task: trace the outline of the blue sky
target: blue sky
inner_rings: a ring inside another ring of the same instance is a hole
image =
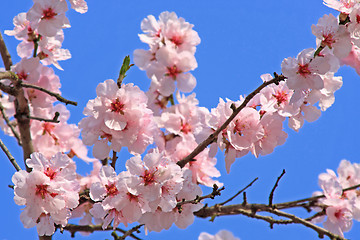
[[[124,57],[139,48],[147,49],[146,45],[141,43],[137,35],[141,32],[140,23],[143,18],[150,14],[156,17],[163,11],[174,11],[193,25],[202,40],[195,55],[199,66],[193,73],[199,84],[194,88],[201,105],[210,109],[217,106],[220,97],[237,100],[241,94],[248,94],[261,83],[259,76],[264,73],[281,72],[281,61],[287,57],[294,57],[303,49],[315,46],[315,37],[311,32],[311,25],[316,23],[324,14],[337,13],[323,5],[321,0],[290,1],[286,0],[269,1],[263,0],[242,1],[232,0],[225,1],[201,0],[166,1],[162,0],[148,1],[132,1],[112,0],[102,1],[88,0],[89,11],[83,15],[71,10],[67,15],[73,28],[65,29],[65,39],[63,47],[69,49],[73,57],[69,60],[60,63],[64,71],[55,70],[61,79],[63,96],[78,102],[78,107],[70,106],[71,115],[70,122],[76,123],[82,119],[82,111],[88,100],[96,96],[95,89],[98,83],[110,78],[116,79]],[[360,114],[357,98],[360,87],[360,79],[353,69],[343,66],[337,74],[343,76],[344,85],[335,95],[335,104],[322,115],[319,120],[313,123],[308,123],[297,133],[285,127],[289,135],[285,144],[276,148],[274,153],[257,159],[251,155],[238,159],[232,167],[230,174],[226,174],[223,155],[219,154],[217,166],[223,176],[218,180],[223,182],[226,188],[221,197],[207,203],[211,205],[223,201],[245,186],[256,177],[260,178],[247,192],[249,203],[266,203],[273,184],[284,168],[286,172],[275,194],[274,201],[279,202],[289,201],[311,196],[312,192],[319,190],[317,183],[318,175],[328,168],[336,170],[341,159],[347,159],[352,162],[359,162],[358,154],[360,130],[358,122]],[[218,217],[213,223],[205,219],[196,219],[194,224],[184,231],[172,226],[170,230],[159,233],[139,234],[144,239],[196,239],[203,230],[213,234],[222,229],[227,229],[243,240],[288,239],[296,240],[317,238],[316,233],[302,226],[276,226],[271,230],[268,224],[242,216]],[[0,153],[3,164],[0,170],[0,210],[3,214],[0,220],[0,240],[36,239],[36,229],[24,229],[19,219],[21,207],[14,203],[12,190],[7,187],[14,171],[4,154]],[[3,1],[0,19],[0,30],[13,29],[12,18],[20,12],[25,12],[33,5],[31,0]],[[133,82],[146,92],[150,82],[143,71],[133,67],[129,72],[124,82]],[[22,154],[14,139],[1,135],[15,157],[21,160]],[[19,42],[11,37],[3,36],[15,63],[20,60],[16,55],[16,47]],[[77,234],[77,239],[112,239],[109,232],[93,234],[85,238]],[[350,239],[357,239],[360,235],[359,223],[355,222],[352,231],[344,235]],[[91,168],[79,160],[79,172],[85,173]],[[53,239],[70,239],[69,233],[56,233]],[[129,156],[123,151],[120,155],[120,161],[125,162]],[[290,212],[303,216],[307,216],[304,210]],[[232,203],[240,203],[242,199],[237,199]],[[212,190],[203,188],[205,194]]]

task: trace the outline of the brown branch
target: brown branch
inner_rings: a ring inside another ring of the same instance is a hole
[[[141,224],[139,225],[138,225],[127,231],[125,232],[127,233],[123,233],[125,234],[117,239],[122,240],[123,240],[127,237],[130,236],[135,232],[139,232],[139,229],[146,224]]]
[[[77,102],[73,101],[63,98],[60,94],[52,92],[46,89],[39,86],[34,85],[25,83],[22,82],[21,85],[22,87],[27,88],[32,88],[46,93],[51,96],[55,97],[58,101],[65,103],[66,105],[69,104],[76,106],[77,106]]]
[[[318,233],[319,237],[319,238],[323,238],[325,234],[327,236],[332,240],[346,240],[346,239],[338,235],[334,234],[329,231],[314,224],[309,221],[307,221],[294,215],[287,213],[281,211],[276,209],[272,209],[274,210],[268,211],[278,216],[280,216],[288,218],[294,221],[294,223],[302,224],[303,225],[314,230]]]
[[[299,204],[304,203],[309,203],[316,202],[317,200],[325,197],[325,195],[319,195],[317,196],[311,197],[298,200],[294,201],[287,202],[276,204],[274,204],[274,207],[278,209],[283,209],[291,207],[299,207],[299,206],[303,207],[303,205],[299,205]],[[343,189],[343,192],[354,190],[360,187],[360,184],[359,184],[357,185],[356,185]]]
[[[274,84],[279,84],[279,82],[283,81],[287,78],[286,77],[282,75],[278,75],[274,73],[275,77],[271,80],[267,81],[262,84],[255,90],[247,96],[239,107],[235,109],[230,117],[217,129],[216,129],[214,133],[210,134],[210,136],[196,147],[190,154],[181,160],[176,163],[182,168],[193,159],[201,152],[210,144],[214,141],[214,140],[230,123],[243,108],[245,108],[249,101],[264,88],[269,85]]]
[[[21,86],[21,81],[16,74],[12,73],[6,73],[10,75],[10,79],[13,85],[14,91],[12,95],[16,97],[14,103],[16,112],[15,117],[17,121],[23,150],[23,157],[24,161],[27,171],[30,171],[26,164],[26,159],[30,157],[30,154],[34,152],[30,130],[30,119],[26,118],[28,117],[30,112],[28,102],[25,97],[23,89]],[[7,50],[4,42],[2,38],[0,40],[1,44],[0,45],[0,52],[7,70],[10,70],[11,63],[11,59],[10,55]],[[1,85],[4,87],[4,84]]]
[[[212,193],[199,197],[201,196],[196,196],[196,198],[192,200],[187,200],[183,199],[181,202],[177,203],[177,207],[179,212],[181,212],[181,209],[182,205],[191,203],[192,204],[197,204],[201,201],[208,198],[213,199],[217,196],[220,196],[222,191],[226,188],[224,187],[219,188],[216,184],[214,184]]]
[[[6,46],[1,33],[0,31],[0,53],[2,57],[3,62],[6,70],[9,71],[12,65],[11,55],[9,53]]]
[[[32,116],[28,116],[29,120],[30,119],[41,121],[48,122],[57,123],[61,122],[58,119],[58,118],[60,114],[59,112],[55,112],[55,114],[53,118],[54,119],[48,119],[37,117]]]
[[[242,215],[253,218],[260,219],[266,221],[270,223],[270,228],[274,224],[287,224],[294,223],[301,224],[314,230],[318,233],[320,238],[323,238],[324,235],[328,236],[331,239],[341,240],[345,240],[345,239],[326,230],[304,219],[298,217],[294,215],[283,212],[268,205],[264,204],[242,204],[222,206],[218,204],[214,205],[215,206],[203,208],[196,212],[193,212],[195,216],[203,218],[211,217],[211,220],[218,216],[235,215]],[[267,212],[273,214],[277,216],[289,218],[292,221],[286,220],[275,220],[271,217],[267,216],[258,215],[259,212]]]
[[[83,225],[67,224],[66,226],[61,229],[63,230],[70,231],[71,237],[75,237],[75,233],[78,232],[87,232],[92,233],[96,231],[118,231],[124,234],[125,234],[129,231],[126,231],[120,228],[114,228],[110,226],[104,229],[103,230],[102,225]],[[142,240],[131,233],[129,236],[137,240]]]
[[[19,146],[21,146],[21,142],[19,134],[11,123],[5,112],[3,105],[2,105],[0,101],[0,108],[1,114],[7,125],[10,129],[14,136],[17,140]]]
[[[285,173],[285,169],[284,168],[280,176],[278,177],[276,182],[270,193],[269,198],[269,206],[272,207],[273,205],[273,196],[275,191],[278,186],[278,184],[279,182],[286,172]]]
[[[115,171],[116,160],[117,162],[118,157],[117,156],[117,152],[113,151],[113,155],[111,164],[109,165],[112,166]]]
[[[17,171],[18,171],[22,170],[20,166],[18,164],[15,159],[12,155],[8,149],[2,141],[0,138],[0,146],[1,148],[4,152],[10,161]]]
[[[251,186],[252,186],[253,183],[258,180],[258,177],[256,178],[245,187],[242,189],[232,197],[225,201],[217,205],[221,205],[222,206],[226,204],[234,199],[248,188]],[[244,201],[245,202],[246,200],[246,196],[245,194]]]

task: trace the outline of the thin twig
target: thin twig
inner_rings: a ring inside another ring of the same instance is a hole
[[[117,162],[118,157],[117,156],[117,152],[113,151],[113,155],[111,164],[109,165],[112,166],[115,171],[116,160]]]
[[[60,114],[59,112],[55,112],[55,115],[53,119],[48,119],[32,116],[28,116],[29,120],[30,119],[46,122],[59,123],[60,121],[59,122],[58,118]]]
[[[8,149],[2,141],[0,138],[0,146],[1,148],[7,156],[10,161],[17,171],[18,171],[22,170],[20,166],[18,164],[15,159],[12,155]]]
[[[113,231],[115,230],[120,232],[124,234],[128,232],[120,228],[116,228],[114,229],[113,227],[109,226],[103,230],[102,225],[82,225],[68,224],[62,229],[70,232],[72,237],[75,237],[75,233],[78,232],[87,232],[92,233],[96,231]],[[141,240],[141,239],[132,234],[129,235],[129,236],[137,240]]]
[[[234,199],[248,188],[251,186],[252,186],[252,184],[258,180],[258,177],[257,177],[245,187],[242,189],[232,197],[225,201],[217,205],[221,205],[222,206],[226,204]]]
[[[310,222],[291,214],[275,209],[271,210],[273,211],[268,211],[278,216],[282,216],[290,219],[294,221],[294,223],[296,223],[301,224],[314,230],[318,233],[319,237],[319,238],[323,238],[324,236],[325,235],[329,237],[330,239],[335,240],[346,240],[346,239],[338,235],[334,234],[329,231]]]
[[[139,229],[146,224],[141,224],[139,225],[138,225],[127,231],[125,232],[127,233],[123,233],[125,234],[117,239],[119,240],[123,240],[127,237],[130,236],[135,232],[139,232]]]
[[[272,207],[273,205],[273,196],[275,191],[278,186],[278,184],[279,182],[286,172],[285,173],[285,169],[284,168],[281,174],[277,179],[277,180],[270,193],[269,198],[269,206]]]
[[[2,57],[3,62],[6,70],[9,71],[12,65],[12,62],[11,57],[8,51],[2,36],[1,31],[0,33],[0,53]]]
[[[66,99],[59,94],[57,93],[52,92],[46,89],[39,86],[34,85],[25,83],[22,82],[21,85],[22,87],[27,88],[32,88],[46,93],[50,95],[51,96],[55,97],[58,101],[65,103],[66,105],[69,104],[76,106],[77,106],[77,102]]]
[[[180,202],[178,202],[176,207],[178,208],[179,212],[181,212],[181,209],[182,205],[191,203],[192,204],[196,204],[205,199],[209,199],[207,198],[213,199],[217,196],[220,196],[222,191],[226,188],[224,187],[219,188],[215,183],[213,186],[213,190],[210,194],[202,196],[196,196],[196,198],[192,200],[184,200]]]
[[[325,195],[320,195],[312,197],[311,197],[298,200],[294,201],[287,202],[276,204],[274,204],[274,207],[278,209],[290,208],[289,207],[289,206],[293,207],[297,207],[299,206],[298,204],[306,202],[312,202],[317,201],[317,200],[325,197]],[[359,184],[357,185],[356,185],[343,189],[343,192],[345,192],[349,191],[354,190],[360,187],[360,184]]]
[[[5,112],[3,105],[2,105],[0,101],[0,109],[2,116],[5,121],[7,125],[10,129],[14,136],[17,140],[19,146],[21,146],[21,142],[19,134],[11,123]]]
[[[267,81],[262,84],[255,90],[247,96],[239,107],[233,111],[232,115],[217,129],[205,140],[196,147],[191,153],[181,160],[176,163],[182,168],[193,159],[201,152],[210,144],[213,142],[213,141],[231,122],[242,109],[246,107],[250,100],[264,88],[269,85],[274,84],[279,84],[280,81],[285,81],[286,77],[282,75],[273,74],[276,76],[271,80]]]

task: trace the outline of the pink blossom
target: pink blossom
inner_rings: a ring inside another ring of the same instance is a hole
[[[283,124],[284,118],[277,114],[266,113],[261,117],[260,123],[264,129],[264,133],[263,137],[253,144],[251,151],[257,158],[259,154],[263,155],[271,154],[276,146],[284,144],[288,134],[283,131]]]
[[[339,11],[346,14],[350,13],[352,9],[358,2],[357,0],[324,0],[324,4],[329,7]]]
[[[317,46],[327,47],[333,50],[334,55],[339,58],[344,58],[350,53],[352,45],[351,43],[350,34],[346,27],[343,25],[339,25],[337,18],[331,14],[325,15],[321,18],[319,20],[317,25],[312,25],[312,32],[317,38]]]
[[[33,153],[27,161],[28,166],[34,169],[29,173],[23,170],[15,173],[12,178],[14,185],[14,191],[15,195],[14,199],[16,204],[26,206],[20,217],[21,220],[26,228],[32,227],[37,225],[39,235],[52,235],[55,230],[54,223],[64,226],[67,224],[67,220],[70,216],[70,209],[74,208],[79,204],[78,185],[76,180],[75,165],[67,156],[60,153],[56,154],[49,162],[44,156],[39,153]]]
[[[32,8],[28,11],[27,15],[27,19],[32,23],[39,25],[37,29],[40,34],[46,36],[51,37],[55,36],[57,32],[61,30],[62,28],[66,28],[70,27],[69,20],[66,18],[65,13],[68,9],[66,1],[50,0],[36,0]]]
[[[136,153],[140,153],[144,152],[147,146],[153,142],[153,134],[155,127],[151,110],[147,108],[147,97],[140,89],[132,84],[122,85],[120,90],[113,80],[107,80],[103,83],[100,83],[97,88],[97,93],[98,97],[89,101],[83,112],[87,117],[80,121],[79,126],[82,130],[83,141],[87,145],[94,145],[93,154],[97,159],[102,159],[108,156],[110,149],[118,152],[123,147],[128,147],[129,151]],[[108,143],[112,144],[109,147]]]
[[[158,62],[154,74],[156,75],[160,85],[159,91],[162,95],[167,96],[171,95],[175,90],[175,81],[177,81],[177,86],[180,91],[187,92],[191,92],[196,85],[196,79],[189,71],[193,70],[197,67],[197,63],[195,57],[190,53],[186,51],[179,53],[173,49],[167,46],[159,49],[156,54],[156,58]]]
[[[297,58],[288,58],[284,59],[281,65],[283,73],[287,78],[286,82],[288,87],[291,89],[300,91],[310,89],[319,89],[323,88],[324,84],[322,78],[319,76],[329,71],[330,68],[329,59],[325,57],[318,57],[314,58],[315,50],[310,48],[304,50],[298,54]]]
[[[88,8],[87,4],[85,0],[70,0],[71,6],[74,10],[80,13],[82,13],[82,14],[87,12]]]

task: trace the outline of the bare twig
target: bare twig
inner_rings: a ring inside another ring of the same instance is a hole
[[[73,101],[63,98],[60,94],[52,92],[46,89],[39,86],[34,85],[30,84],[29,84],[22,82],[21,85],[22,87],[27,88],[32,88],[46,93],[50,95],[51,96],[55,97],[58,101],[65,103],[66,105],[69,104],[76,106],[77,106],[77,102]]]
[[[262,84],[255,90],[247,96],[239,107],[235,109],[230,117],[217,129],[205,140],[201,143],[187,156],[181,160],[176,163],[182,168],[189,162],[193,159],[201,152],[210,144],[211,144],[216,137],[225,129],[241,110],[246,107],[250,100],[264,88],[269,85],[274,84],[279,84],[279,82],[283,81],[287,78],[285,76],[281,75],[273,74],[276,76],[271,80],[267,81]]]
[[[96,231],[118,231],[124,234],[125,234],[129,231],[124,230],[120,228],[114,228],[110,226],[104,229],[103,230],[102,225],[83,225],[67,224],[64,228],[63,226],[63,230],[69,231],[71,233],[71,237],[75,237],[75,233],[78,232],[87,232],[92,233]],[[131,233],[129,236],[137,240],[142,240]]]
[[[117,162],[118,157],[117,156],[117,152],[113,151],[113,155],[111,164],[109,165],[112,166],[115,171],[116,160]]]
[[[5,112],[3,105],[2,105],[0,101],[0,109],[2,116],[5,121],[7,125],[10,129],[14,136],[17,140],[19,146],[21,146],[21,142],[19,134],[11,123]]]
[[[301,224],[316,231],[318,234],[320,239],[324,237],[324,235],[328,236],[331,240],[346,240],[346,239],[338,235],[332,233],[327,230],[316,225],[310,222],[291,214],[287,213],[281,211],[276,209],[272,209],[270,212],[278,216],[282,216],[291,219],[295,223]]]
[[[196,198],[192,200],[184,200],[180,202],[178,202],[176,207],[178,208],[179,212],[181,212],[181,209],[182,205],[191,203],[192,204],[196,204],[203,200],[208,198],[213,199],[217,196],[220,196],[222,191],[226,188],[224,187],[219,188],[216,184],[214,184],[212,193],[209,194],[204,196],[196,196]]]
[[[58,118],[60,114],[59,112],[55,112],[55,114],[53,118],[54,119],[48,119],[37,117],[32,116],[28,116],[29,120],[30,119],[46,122],[59,123],[60,121],[59,122]]]
[[[138,232],[139,234],[139,229],[146,224],[141,224],[139,225],[138,225],[127,231],[125,232],[127,233],[123,233],[125,234],[117,239],[119,240],[123,240],[127,237],[132,235],[134,232]]]
[[[233,196],[224,202],[217,204],[222,206],[233,200],[234,199],[248,188],[251,186],[252,186],[252,184],[258,180],[258,177],[257,177],[245,187],[242,189],[237,193]]]
[[[12,62],[11,57],[8,51],[2,36],[1,31],[0,33],[0,53],[2,57],[3,62],[6,70],[9,71],[12,65]]]
[[[273,202],[273,196],[275,191],[278,186],[278,184],[280,180],[284,175],[286,173],[285,170],[284,168],[280,176],[278,177],[276,182],[270,193],[269,198],[269,206],[272,207],[273,205],[272,206]]]
[[[0,146],[1,148],[7,156],[10,161],[17,171],[18,171],[22,170],[20,166],[18,164],[15,159],[12,155],[8,149],[2,141],[0,138]]]

